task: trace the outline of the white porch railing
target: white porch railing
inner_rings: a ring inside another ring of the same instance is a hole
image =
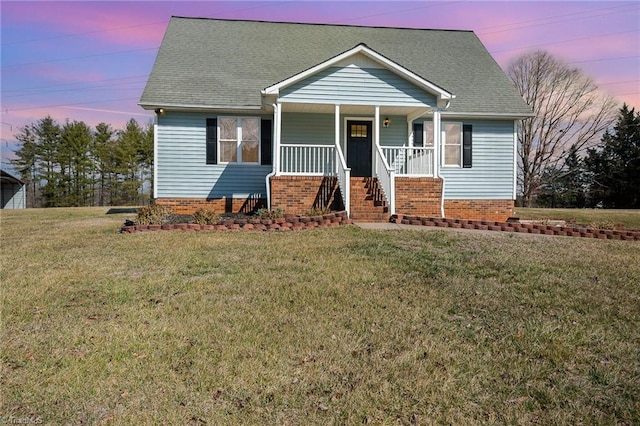
[[[351,183],[350,176],[350,168],[348,168],[343,154],[339,146],[335,151],[335,161],[337,165],[336,173],[338,182],[341,192],[343,199],[344,206],[348,216],[350,216],[350,187]]]
[[[383,153],[387,163],[396,175],[407,176],[433,176],[434,152],[434,147],[380,147]]]
[[[389,205],[391,215],[395,214],[395,171],[390,167],[380,146],[377,144],[375,149],[376,155],[376,164],[375,168],[376,176],[377,177],[384,194]]]
[[[287,175],[300,175],[333,176],[336,172],[336,157],[334,145],[314,145],[292,144],[282,144],[280,154],[280,174]]]

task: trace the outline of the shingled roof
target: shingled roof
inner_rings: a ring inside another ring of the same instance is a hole
[[[145,108],[166,107],[223,108],[260,108],[262,104],[261,90],[321,63],[362,43],[424,79],[454,94],[449,111],[465,113],[526,115],[532,112],[515,90],[509,80],[472,31],[433,30],[312,24],[307,24],[172,17],[139,104]]]

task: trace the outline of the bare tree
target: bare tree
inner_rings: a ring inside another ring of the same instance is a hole
[[[509,65],[507,73],[526,102],[533,110],[534,116],[524,120],[518,131],[519,183],[522,192],[524,205],[529,207],[539,188],[544,171],[549,168],[557,167],[572,147],[580,154],[588,147],[599,141],[601,135],[615,120],[616,102],[612,97],[601,92],[591,79],[579,69],[568,66],[546,52],[537,51],[521,56]]]

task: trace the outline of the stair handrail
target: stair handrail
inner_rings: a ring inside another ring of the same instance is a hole
[[[379,144],[376,143],[376,165],[375,172],[386,199],[386,200],[389,205],[391,215],[395,215],[395,172],[390,167],[385,157]]]
[[[350,173],[351,169],[348,167],[341,148],[339,144],[336,144],[336,172],[338,183],[342,193],[344,205],[346,211],[348,216],[350,217]]]

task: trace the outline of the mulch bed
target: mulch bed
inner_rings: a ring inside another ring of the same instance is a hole
[[[540,224],[536,224],[512,222],[499,222],[479,220],[472,220],[423,217],[397,214],[391,216],[390,220],[392,223],[450,228],[457,228],[475,230],[495,231],[525,233],[577,237],[619,240],[640,241],[640,231],[611,230],[587,228],[578,226],[555,226]]]
[[[346,211],[342,211],[318,216],[302,216],[286,215],[282,218],[268,219],[264,219],[248,217],[240,218],[223,218],[217,225],[202,225],[191,223],[182,223],[155,225],[126,225],[121,228],[120,233],[132,233],[165,230],[198,231],[214,230],[219,231],[237,231],[241,230],[246,231],[287,231],[320,228],[334,227],[353,224],[352,220],[348,218]]]

